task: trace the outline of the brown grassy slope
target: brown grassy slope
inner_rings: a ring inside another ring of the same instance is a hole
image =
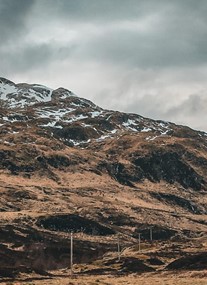
[[[117,242],[117,233],[119,233],[123,247],[129,247],[137,243],[138,233],[141,232],[142,238],[146,243],[146,253],[148,257],[157,256],[164,260],[164,265],[187,254],[205,251],[206,247],[205,241],[199,242],[207,233],[206,184],[206,142],[202,140],[165,136],[156,138],[151,141],[146,140],[149,134],[142,133],[137,135],[122,134],[117,140],[109,140],[99,143],[93,142],[85,149],[68,147],[54,139],[36,135],[27,131],[26,135],[20,134],[6,134],[0,150],[1,157],[0,188],[1,243],[13,250],[7,252],[15,261],[13,265],[22,264],[27,265],[36,270],[42,267],[43,262],[50,259],[51,263],[45,263],[45,270],[56,269],[60,267],[65,267],[69,260],[69,253],[66,249],[69,241],[69,235],[64,227],[59,231],[49,228],[45,229],[37,225],[37,219],[42,218],[58,217],[63,214],[67,224],[67,216],[72,214],[86,219],[82,226],[86,228],[90,220],[113,230],[116,234],[105,236],[100,236],[95,228],[93,233],[76,234],[77,244],[82,244],[91,260],[99,258],[108,252],[115,250]],[[158,242],[153,250],[149,247],[149,227],[153,227],[153,237]],[[132,247],[128,252],[122,253],[130,256],[140,257],[138,251]],[[93,247],[98,249],[99,254],[93,256],[90,251]],[[31,256],[41,256],[33,262]],[[56,254],[56,247],[60,248],[60,254]],[[28,250],[32,251],[30,256],[25,255]],[[12,237],[9,242],[7,233]],[[78,264],[82,260],[76,257]],[[81,257],[81,251],[76,253]],[[173,240],[172,244],[167,242]],[[86,242],[90,243],[89,247]]]

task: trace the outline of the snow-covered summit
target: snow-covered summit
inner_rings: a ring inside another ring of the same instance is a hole
[[[67,145],[84,146],[94,142],[100,143],[127,135],[140,137],[148,144],[167,138],[174,136],[181,137],[187,137],[198,136],[206,141],[206,134],[201,132],[197,132],[186,127],[176,125],[172,123],[145,118],[137,114],[127,113],[103,109],[87,99],[78,97],[70,91],[63,88],[59,88],[54,90],[45,86],[37,84],[28,84],[24,83],[16,84],[4,78],[0,78],[0,124],[2,136],[6,133],[16,135],[16,133],[31,130],[38,135],[43,132],[45,136],[56,139]]]
[[[8,108],[14,108],[18,107],[23,108],[26,106],[30,106],[41,102],[48,102],[58,98],[61,99],[67,99],[65,98],[72,96],[76,96],[72,92],[66,89],[60,88],[54,90],[50,88],[43,85],[35,84],[28,84],[24,83],[16,84],[14,82],[10,81],[7,79],[0,77],[0,100],[2,100],[6,102]]]

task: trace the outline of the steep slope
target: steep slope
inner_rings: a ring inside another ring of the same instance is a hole
[[[68,264],[69,256],[68,245],[69,233],[72,229],[76,234],[77,251],[75,256],[77,262],[90,261],[102,256],[106,252],[116,250],[117,233],[125,247],[134,243],[141,233],[147,244],[150,240],[149,229],[153,229],[153,238],[162,242],[171,239],[177,242],[183,242],[182,247],[189,246],[186,240],[200,238],[207,233],[207,134],[168,122],[151,120],[137,115],[102,109],[88,100],[78,97],[68,90],[61,88],[55,90],[36,84],[17,84],[0,77],[0,195],[0,232],[2,265],[10,268],[10,274],[16,268],[27,271],[26,266],[37,271],[61,268]],[[165,260],[166,263],[172,261],[173,252],[171,258]],[[157,250],[162,256],[162,248]],[[9,263],[13,257],[13,265]],[[185,248],[179,254],[184,254]]]

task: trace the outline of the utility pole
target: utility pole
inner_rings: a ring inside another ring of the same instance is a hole
[[[152,228],[153,227],[150,227],[150,239],[151,243],[153,239]]]
[[[141,249],[141,233],[138,233],[139,241],[139,253]]]
[[[120,261],[120,242],[119,233],[118,236],[117,246],[118,254],[118,261]]]
[[[71,274],[71,278],[73,275],[73,232],[71,232],[70,241],[70,264]]]

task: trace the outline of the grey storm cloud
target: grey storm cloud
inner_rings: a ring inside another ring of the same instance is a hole
[[[178,1],[150,0],[146,1],[128,0],[129,1],[121,0],[78,0],[74,1],[70,0],[61,0],[57,1],[53,0],[36,0],[36,15],[39,15],[38,21],[42,22],[47,25],[47,21],[60,20],[64,21],[66,30],[72,28],[76,25],[88,25],[84,31],[80,32],[79,43],[74,54],[82,60],[93,59],[99,61],[108,61],[117,64],[125,64],[142,67],[170,67],[191,66],[206,63],[207,57],[207,22],[206,18],[207,8],[207,2],[202,0],[196,1],[186,0]],[[65,34],[65,39],[67,42],[67,34]],[[70,46],[68,50],[70,52]]]
[[[39,70],[44,69],[45,66],[48,67],[53,64],[57,61],[64,61],[69,55],[69,50],[68,46],[66,52],[66,47],[61,47],[47,43],[33,43],[32,45],[30,44],[23,46],[18,47],[20,48],[10,49],[5,49],[1,53],[1,68],[5,67],[6,70],[10,69],[14,72],[18,73],[19,72],[26,72],[31,71],[35,69]],[[71,46],[71,53],[73,49]]]
[[[26,72],[30,70],[35,68],[39,68],[41,69],[44,65],[49,63],[51,60],[53,56],[53,51],[51,47],[49,45],[45,44],[40,44],[38,45],[33,45],[31,46],[29,45],[24,48],[17,49],[15,52],[7,51],[5,51],[3,55],[2,62],[15,72],[22,72],[22,71]],[[8,54],[8,59],[7,56],[7,52]]]
[[[52,0],[41,0],[41,9],[48,9],[48,5],[50,2],[50,6],[49,11],[58,17],[65,17],[68,21],[89,22],[104,22],[108,21],[112,22],[121,20],[129,18],[134,19],[145,14],[147,10],[151,10],[152,6],[157,6],[154,1],[148,1],[127,0],[129,1],[121,0],[85,0],[75,0],[77,1],[69,0],[58,0],[60,1]],[[159,6],[159,0],[158,3]]]
[[[41,26],[43,30],[48,27],[52,23],[64,23],[66,31],[72,29],[77,25],[80,27],[78,44],[75,43],[76,49],[73,54],[82,60],[108,61],[117,64],[126,64],[138,67],[164,67],[183,66],[202,64],[206,63],[207,55],[207,22],[206,18],[207,6],[207,2],[202,0],[197,1],[185,0],[179,1],[127,0],[104,0],[58,0],[0,0],[0,29],[1,39],[10,39],[13,44],[15,40],[23,43],[24,38],[17,39],[17,36],[30,33],[34,26]],[[59,43],[59,46],[52,42],[45,43],[44,38],[42,39],[47,49],[56,50],[56,54],[63,49],[66,58],[71,55],[71,46],[67,46],[68,35],[66,32],[64,42]],[[32,43],[26,42],[23,49],[29,49],[28,45]],[[54,40],[58,40],[59,35],[54,33]],[[88,24],[87,28],[82,32],[81,27]],[[28,53],[25,53],[25,62],[28,58]],[[12,50],[13,56],[16,50]]]
[[[71,89],[77,94],[92,100],[103,107],[117,109],[128,112],[134,112],[153,118],[170,120],[207,130],[203,120],[207,95],[205,92],[207,85],[207,0],[201,0],[77,0],[0,0],[0,55],[1,59],[0,72],[2,76],[14,81],[35,81],[55,88],[61,86]]]
[[[170,34],[166,35],[165,32],[156,36],[151,31],[146,35],[139,34],[135,31],[120,31],[118,32],[112,31],[103,36],[102,34],[97,38],[86,43],[82,48],[82,53],[91,57],[96,57],[97,60],[106,60],[110,62],[125,64],[133,66],[146,67],[173,67],[201,65],[205,64],[207,61],[207,34],[204,39],[200,39],[196,36],[192,39],[186,39],[184,48],[182,43],[183,37],[177,38],[175,34],[174,35]]]
[[[1,42],[6,40],[15,38],[21,34],[25,29],[26,25],[26,19],[30,10],[33,6],[34,2],[34,0],[0,0],[0,32]]]
[[[63,15],[68,21],[95,22],[105,22],[109,21],[111,22],[129,19],[130,20],[135,20],[139,18],[153,14],[157,14],[165,12],[167,18],[171,18],[172,14],[174,16],[176,11],[178,18],[181,14],[183,18],[189,18],[193,19],[198,16],[201,17],[205,17],[206,13],[207,6],[205,0],[200,0],[196,1],[192,0],[176,0],[172,1],[160,0],[127,0],[74,0],[36,0],[38,4],[44,11],[49,9],[49,13],[45,13],[49,16],[51,12],[58,17]]]

